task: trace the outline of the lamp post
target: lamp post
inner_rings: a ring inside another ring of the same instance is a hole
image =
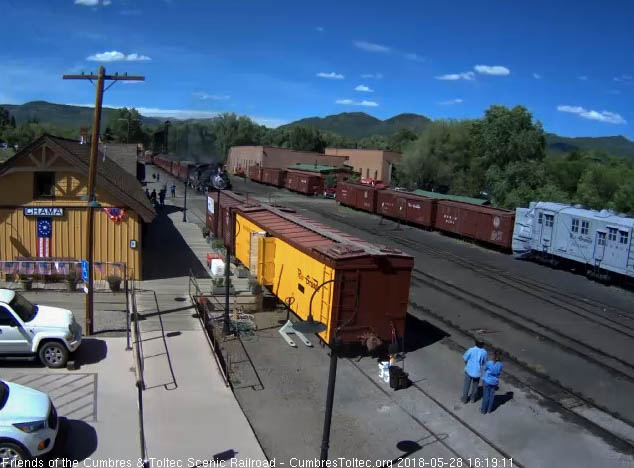
[[[339,327],[336,327],[330,337],[329,346],[331,350],[326,403],[320,455],[321,466],[326,466],[322,463],[328,460],[329,443],[333,407],[337,367],[337,352],[338,344],[336,336]],[[300,322],[293,325],[293,328],[301,333],[321,333],[327,329],[326,325],[320,322],[315,322],[312,313],[312,302],[317,292],[324,286],[335,281],[335,279],[331,279],[321,284],[314,290],[309,303],[309,314],[306,321]]]
[[[186,212],[187,210],[187,199],[188,185],[189,173],[190,169],[188,164],[187,169],[186,176],[184,184],[184,195],[183,216],[183,222],[187,222]]]
[[[223,324],[223,335],[228,336],[231,332],[229,311],[230,307],[230,300],[229,296],[230,290],[230,260],[231,254],[230,243],[235,242],[234,235],[233,208],[228,206],[229,224],[229,241],[226,245],[225,280],[225,308]],[[220,190],[218,196],[218,200],[220,200]]]

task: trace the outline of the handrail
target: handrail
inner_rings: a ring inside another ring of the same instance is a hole
[[[133,351],[135,362],[135,374],[136,380],[139,424],[139,430],[141,457],[143,461],[143,468],[149,467],[149,463],[145,438],[143,408],[143,391],[145,391],[143,353],[142,344],[136,300],[136,291],[135,282],[131,280],[132,286],[130,292],[129,303],[130,307],[128,313],[133,322],[132,330],[133,342]]]

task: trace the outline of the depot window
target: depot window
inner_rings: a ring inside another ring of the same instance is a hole
[[[589,231],[589,222],[587,221],[582,221],[581,228],[581,234],[583,235],[587,235]]]
[[[34,198],[53,198],[54,194],[54,172],[36,172],[34,175]]]
[[[606,233],[604,232],[597,232],[597,241],[598,245],[603,246],[605,246],[606,242]]]
[[[573,218],[572,221],[571,231],[575,233],[577,233],[579,230],[579,219],[575,218]]]
[[[552,215],[545,215],[545,223],[544,223],[546,227],[552,227],[554,222],[554,216]]]
[[[628,232],[624,231],[620,231],[620,235],[619,242],[621,244],[628,244]]]

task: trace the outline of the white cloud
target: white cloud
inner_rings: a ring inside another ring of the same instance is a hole
[[[491,75],[498,76],[505,76],[510,74],[510,70],[507,67],[496,65],[497,66],[481,65],[474,66],[474,70],[481,74]]]
[[[354,41],[354,44],[356,47],[366,51],[372,52],[387,53],[392,50],[387,46],[382,45],[368,42],[364,41]]]
[[[319,26],[315,28],[316,30],[316,31],[320,32],[324,32],[325,28],[324,30],[324,27]]]
[[[362,78],[377,79],[382,79],[383,77],[384,76],[380,73],[371,73],[369,74],[365,74],[361,75]]]
[[[440,105],[453,105],[462,103],[464,101],[460,98],[456,98],[456,99],[447,100],[445,101],[439,102]]]
[[[98,53],[90,56],[85,59],[91,61],[105,62],[128,61],[149,61],[152,59],[147,56],[134,53],[127,55],[121,52],[117,51],[110,51],[108,52]]]
[[[576,114],[583,118],[591,120],[595,120],[607,123],[618,124],[625,124],[627,123],[623,117],[619,114],[608,111],[602,111],[588,110],[580,106],[559,105],[557,108],[558,111]]]
[[[359,106],[370,107],[378,107],[378,103],[371,101],[365,100],[361,101],[357,101],[350,99],[339,99],[335,101],[336,104],[347,105]]]
[[[344,75],[333,72],[327,73],[323,72],[320,72],[315,75],[322,78],[331,79],[345,79]]]
[[[434,77],[439,80],[447,80],[451,81],[460,80],[466,80],[470,81],[475,79],[475,73],[471,71],[467,71],[469,72],[465,72],[456,74],[447,74]]]
[[[230,99],[230,95],[222,95],[210,94],[203,92],[194,92],[193,95],[195,97],[202,100],[226,100]]]
[[[100,4],[100,0],[75,0],[73,4],[92,7],[96,6]],[[110,0],[101,0],[101,4],[104,6],[108,6],[113,2]]]
[[[354,88],[356,90],[354,91],[365,92],[374,92],[374,90],[365,85],[361,84]]]
[[[578,80],[586,81],[588,80],[588,76],[582,75],[577,77]]]
[[[627,82],[632,81],[633,77],[631,75],[627,75],[625,74],[614,78],[613,80],[617,82]]]
[[[534,73],[533,72],[533,77],[538,80],[542,79],[542,76],[540,74]]]

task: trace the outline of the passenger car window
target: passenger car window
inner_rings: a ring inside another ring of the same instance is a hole
[[[616,241],[617,237],[617,229],[615,228],[608,228],[608,240],[611,241]]]
[[[606,233],[602,232],[597,232],[597,241],[598,245],[603,245],[603,247],[606,243]]]
[[[16,323],[14,318],[10,312],[3,306],[0,306],[0,326],[11,326],[11,325]]]
[[[547,227],[551,227],[553,226],[554,216],[552,215],[545,215],[545,226]]]
[[[575,218],[572,219],[572,224],[571,228],[572,232],[577,233],[579,229],[579,219]]]

